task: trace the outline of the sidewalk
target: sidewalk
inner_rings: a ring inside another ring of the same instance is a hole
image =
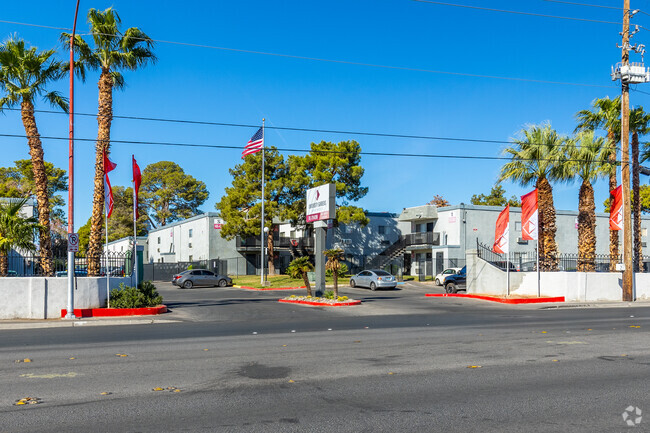
[[[75,319],[71,320],[65,319],[31,320],[20,319],[12,320],[0,320],[0,332],[6,330],[29,329],[48,328],[102,326],[129,325],[139,325],[159,323],[174,323],[181,322],[178,320],[148,316],[140,316],[138,317],[127,317],[117,318],[107,317]]]

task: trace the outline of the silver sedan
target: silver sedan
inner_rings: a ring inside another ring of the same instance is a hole
[[[192,270],[187,270],[173,276],[172,279],[172,284],[184,288],[189,289],[195,286],[215,286],[224,287],[232,285],[232,280],[229,276],[217,275],[210,271],[201,269],[196,269]]]
[[[350,282],[350,287],[354,287],[358,286],[363,287],[367,287],[374,291],[378,288],[388,288],[392,289],[396,287],[397,283],[396,278],[386,271],[380,270],[365,270],[351,277]]]

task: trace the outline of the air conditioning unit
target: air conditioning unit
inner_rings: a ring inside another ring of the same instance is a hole
[[[520,244],[528,244],[528,240],[524,239],[523,237],[519,237],[517,240],[517,243]]]
[[[352,242],[351,239],[341,239],[341,243],[344,245],[351,245]]]

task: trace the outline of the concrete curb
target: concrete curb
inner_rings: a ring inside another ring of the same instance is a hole
[[[475,299],[508,304],[527,304],[552,303],[565,302],[565,297],[551,297],[529,298],[505,298],[493,296],[486,296],[469,294],[447,293],[441,294],[425,294],[426,297],[453,297]]]
[[[114,318],[107,317],[101,318],[77,319],[69,320],[53,319],[45,320],[23,321],[0,322],[0,332],[4,331],[34,329],[75,327],[106,326],[133,325],[176,323],[182,322],[178,320],[163,319],[153,316],[132,316],[134,317]]]
[[[291,287],[269,288],[254,288],[256,287],[244,286],[234,285],[231,287],[241,289],[259,291],[269,291],[290,290],[295,290],[306,289],[306,286],[296,287]]]
[[[74,309],[74,315],[79,318],[96,317],[111,317],[156,315],[168,312],[166,305],[160,305],[156,307],[138,308],[108,308],[86,309]],[[61,309],[61,318],[65,317],[67,313],[67,309]]]

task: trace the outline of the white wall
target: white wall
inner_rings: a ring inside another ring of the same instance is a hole
[[[43,319],[60,318],[61,309],[67,308],[68,291],[67,284],[67,278],[45,277],[7,277],[0,279],[0,297],[3,301],[0,305],[0,319]],[[107,294],[105,277],[77,277],[76,282],[77,286],[74,292],[74,308],[98,308],[106,306]],[[110,289],[118,288],[120,283],[131,284],[130,278],[110,278]]]
[[[612,301],[622,301],[622,273],[597,272],[540,272],[540,295],[549,297],[564,296],[567,302]],[[477,257],[476,250],[467,250],[467,293],[486,294],[501,296],[507,295],[507,273]],[[517,296],[537,296],[537,272],[510,272],[510,294]],[[650,273],[639,273],[635,275],[635,299],[641,300],[650,299]]]

